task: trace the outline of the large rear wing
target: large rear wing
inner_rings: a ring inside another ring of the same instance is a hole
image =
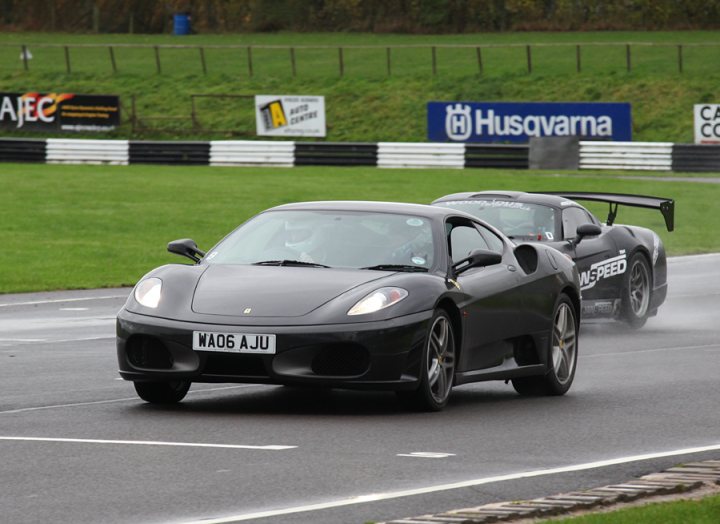
[[[608,193],[580,192],[543,192],[546,194],[550,194],[564,197],[573,200],[579,200],[603,202],[609,203],[609,211],[607,221],[607,225],[612,225],[616,217],[617,213],[618,205],[622,205],[660,210],[664,218],[668,232],[674,230],[674,208],[675,204],[673,199],[639,195]]]

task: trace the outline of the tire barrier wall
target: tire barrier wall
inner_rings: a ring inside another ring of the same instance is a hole
[[[7,139],[0,139],[0,161],[13,162],[46,162],[46,140]]]
[[[271,141],[147,141],[56,139],[26,139],[0,138],[0,162],[36,162],[82,164],[149,164],[239,166],[274,166],[315,165],[349,166],[358,165],[401,168],[499,168],[528,169],[531,149],[543,147],[540,140],[529,145],[442,143],[346,143]],[[720,171],[720,146],[645,142],[618,142],[580,141],[578,151],[566,154],[563,163],[567,169],[574,167],[571,156],[577,155],[577,165],[582,169],[605,170]]]
[[[56,164],[102,164],[125,165],[129,164],[129,142],[125,140],[90,140],[68,139],[46,139],[46,162]]]
[[[613,142],[591,141],[580,141],[579,164],[580,169],[609,169],[672,171],[673,157],[673,144],[662,142]]]

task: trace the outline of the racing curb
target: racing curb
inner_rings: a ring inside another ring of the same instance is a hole
[[[720,486],[720,460],[709,460],[676,466],[662,472],[643,476],[622,484],[615,484],[587,490],[570,492],[531,500],[493,503],[477,507],[454,510],[437,514],[388,521],[380,524],[477,524],[497,522],[509,522],[522,519],[543,518],[564,515],[580,510],[585,510],[657,496],[689,492],[707,486]]]

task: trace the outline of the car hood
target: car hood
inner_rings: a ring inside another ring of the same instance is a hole
[[[380,274],[374,271],[327,268],[271,266],[222,265],[211,265],[201,276],[196,287],[192,302],[192,309],[195,313],[214,315],[248,317],[296,317],[305,315],[340,295],[358,286],[383,278],[388,273]]]

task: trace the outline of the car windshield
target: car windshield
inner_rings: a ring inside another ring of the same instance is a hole
[[[562,237],[558,234],[555,208],[546,206],[506,200],[491,199],[485,200],[471,200],[439,202],[438,205],[466,212],[483,220],[499,229],[507,236],[513,239],[543,241],[552,241]]]
[[[263,213],[255,217],[230,234],[203,259],[211,264],[243,264],[353,268],[410,271],[426,271],[433,265],[434,251],[431,223],[427,218],[409,215],[369,212],[289,210],[277,210]]]

